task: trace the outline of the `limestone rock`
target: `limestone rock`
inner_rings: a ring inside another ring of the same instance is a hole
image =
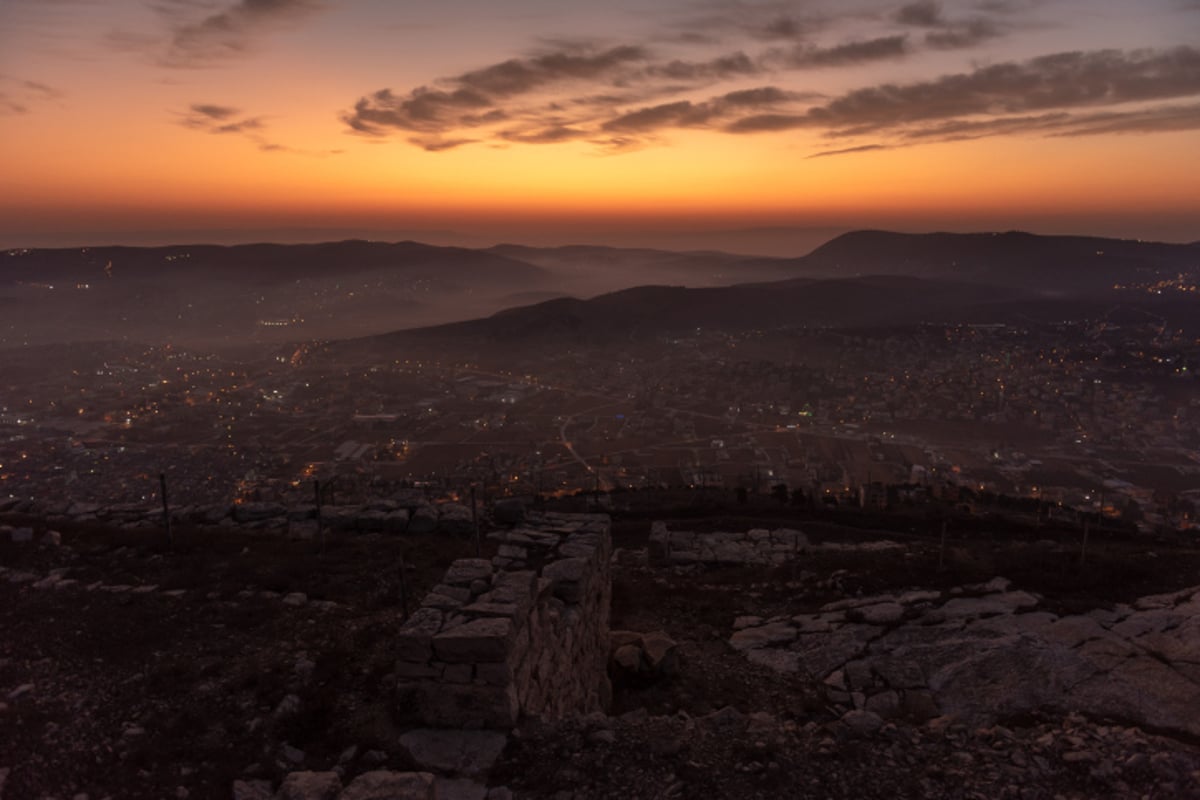
[[[736,650],[743,651],[750,650],[791,641],[797,637],[798,633],[794,626],[787,623],[778,622],[756,627],[748,628],[735,632],[730,639],[731,646]]]
[[[515,633],[513,621],[505,617],[491,617],[476,619],[433,636],[433,649],[438,658],[444,661],[454,663],[500,662],[505,660]]]
[[[435,800],[435,776],[426,772],[396,772],[380,770],[365,773],[354,779],[338,796],[337,800]]]
[[[444,774],[476,777],[487,774],[506,746],[507,738],[504,734],[490,731],[419,729],[408,732],[400,736],[400,745],[417,766],[423,769]]]
[[[234,780],[232,787],[232,800],[272,800],[273,795],[270,782],[265,780]]]
[[[466,506],[454,503],[447,503],[439,507],[438,529],[445,533],[459,535],[466,535],[474,532],[474,523],[471,510]]]
[[[290,773],[286,776],[275,795],[274,800],[335,800],[342,790],[342,784],[340,778],[336,772],[323,772],[306,771]]]
[[[880,716],[870,711],[856,709],[847,712],[842,716],[840,721],[854,734],[860,736],[869,736],[879,731],[885,723]]]

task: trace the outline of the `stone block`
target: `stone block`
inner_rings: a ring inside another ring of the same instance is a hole
[[[405,509],[398,509],[386,513],[384,520],[383,531],[390,533],[402,533],[407,531],[409,522],[409,512]]]
[[[339,795],[338,800],[435,800],[435,775],[425,772],[397,772],[378,770],[359,775]]]
[[[432,641],[442,627],[445,615],[439,610],[428,607],[421,607],[403,623],[397,636],[397,654],[401,660],[411,662],[426,662],[433,656]]]
[[[470,729],[489,728],[511,728],[518,721],[519,711],[515,690],[512,686],[497,687],[478,684],[454,684],[427,682],[417,687],[415,702],[418,716],[425,724],[433,726]]]
[[[335,800],[342,790],[342,784],[339,775],[335,772],[321,772],[306,771],[289,773],[284,779],[275,795],[273,800]]]
[[[400,661],[396,664],[395,673],[399,679],[408,681],[419,680],[436,680],[441,678],[444,665],[404,661]]]
[[[431,592],[422,601],[422,606],[445,611],[456,611],[463,607],[463,601],[454,597],[448,596],[435,592]]]
[[[454,586],[470,586],[475,580],[485,580],[490,583],[493,573],[492,564],[487,559],[468,558],[456,560],[452,563],[443,577],[442,583]]]
[[[475,663],[475,682],[493,686],[505,686],[513,681],[513,672],[509,662],[498,662],[494,663]]]
[[[489,602],[480,602],[478,601],[462,608],[463,613],[479,616],[516,618],[518,615],[518,606],[513,603]]]
[[[470,600],[471,594],[469,589],[465,587],[455,586],[451,586],[443,583],[437,585],[431,590],[430,594],[437,594],[452,598],[463,604]]]
[[[473,620],[455,628],[440,633],[433,637],[433,649],[439,659],[452,663],[496,662],[506,660],[516,632],[511,618],[489,617]]]
[[[442,674],[442,680],[448,683],[459,684],[471,683],[474,673],[473,664],[463,664],[450,664],[446,665]]]
[[[503,733],[486,731],[417,729],[407,732],[400,736],[400,745],[415,765],[423,769],[443,774],[471,777],[486,775],[504,750],[508,739]]]
[[[457,503],[446,503],[439,508],[438,528],[441,532],[458,535],[466,535],[474,532],[474,523],[471,510],[467,507]]]

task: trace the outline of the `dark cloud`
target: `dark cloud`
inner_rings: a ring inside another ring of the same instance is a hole
[[[909,53],[907,35],[894,35],[867,40],[850,42],[828,48],[806,47],[798,48],[786,56],[785,63],[792,68],[832,67],[849,66],[881,60],[903,57]]]
[[[930,0],[922,0],[901,7],[894,17],[895,21],[903,25],[928,29],[924,37],[925,45],[935,49],[963,49],[972,47],[984,41],[1002,36],[1006,33],[1006,29],[995,21],[984,16],[978,16],[962,19],[949,19],[944,15],[941,3]],[[995,13],[1012,13],[1011,8],[995,9]]]
[[[760,26],[748,28],[750,33],[763,40],[793,39],[799,39],[809,34],[810,30],[809,26],[792,16],[779,16]]]
[[[901,7],[895,16],[896,21],[902,24],[919,27],[936,27],[943,24],[941,4],[932,0],[922,0]]]
[[[510,142],[530,144],[551,144],[587,138],[591,134],[587,131],[563,125],[559,125],[532,131],[503,131],[499,134],[500,138]]]
[[[165,65],[185,68],[206,66],[252,52],[261,36],[285,25],[291,24],[320,9],[324,4],[316,0],[239,0],[199,19],[194,18],[196,4],[185,0],[171,0],[156,6],[167,18],[171,33],[162,61]]]
[[[854,91],[811,113],[830,127],[868,124],[883,127],[908,121],[944,118],[973,114],[1008,114],[1050,109],[1164,99],[1200,93],[1200,50],[1186,46],[1164,51],[1116,51],[1070,52],[1045,56],[1022,63],[1002,63],[970,72],[902,86],[887,85]]]
[[[440,152],[456,148],[461,146],[478,142],[480,140],[464,138],[448,139],[428,139],[417,137],[413,137],[408,140],[410,143],[420,147],[428,152]]]
[[[868,152],[894,149],[892,146],[876,144],[870,144],[859,146],[818,152],[808,156],[807,158],[811,159]]]
[[[675,60],[662,64],[651,65],[644,72],[644,76],[688,82],[721,80],[739,77],[753,76],[761,73],[763,69],[758,62],[741,51],[709,60],[699,62]]]
[[[1096,114],[1076,119],[1068,126],[1051,134],[1055,136],[1083,136],[1087,135],[1149,133],[1200,130],[1200,104],[1185,106],[1168,106],[1129,112]]]
[[[902,85],[888,84],[851,91],[822,106],[810,108],[804,114],[751,116],[728,126],[731,132],[816,128],[844,136],[899,129],[908,125],[980,115],[998,116],[1039,111],[1168,99],[1200,94],[1200,50],[1186,46],[1164,51],[1103,51],[1059,53],[1020,63],[1000,63],[967,73],[944,76],[935,80]]]
[[[466,89],[446,91],[421,87],[400,98],[385,88],[356,102],[353,111],[342,116],[343,121],[356,131],[371,135],[382,135],[390,129],[435,133],[451,129],[477,126],[487,120],[496,121],[503,112],[493,107],[491,99],[478,92]]]
[[[497,146],[581,141],[614,153],[655,142],[664,131],[701,128],[736,134],[806,129],[847,144],[818,154],[832,155],[942,140],[1023,133],[1063,134],[1085,130],[1083,114],[1125,110],[1112,108],[1124,104],[1151,104],[1200,94],[1200,50],[1188,46],[1167,50],[1064,52],[1021,62],[1002,62],[922,81],[865,86],[832,98],[788,91],[772,86],[720,93],[709,87],[788,72],[849,67],[905,58],[922,51],[969,48],[1031,23],[1016,12],[1032,8],[1028,0],[988,0],[962,5],[916,0],[869,18],[892,33],[833,45],[807,40],[811,32],[864,12],[843,10],[838,18],[797,18],[790,3],[708,0],[712,16],[679,29],[706,36],[705,58],[686,58],[676,34],[669,55],[632,44],[603,49],[593,42],[553,43],[553,49],[455,74],[402,93],[386,89],[363,96],[341,117],[351,131],[379,138],[402,132],[410,142],[433,152],[479,142]],[[1165,127],[1190,125],[1188,111],[1093,120],[1089,125],[1152,129],[1156,119]],[[711,41],[732,35],[761,42],[776,42],[713,55]]]
[[[925,36],[925,41],[928,46],[937,49],[966,49],[988,40],[1004,36],[1006,31],[992,21],[980,18],[957,24],[952,24],[927,32]]]
[[[239,109],[231,106],[209,103],[196,103],[189,106],[188,111],[179,115],[179,124],[190,129],[214,135],[228,135],[239,136],[254,144],[262,152],[283,152],[311,156],[325,156],[337,154],[341,150],[309,151],[290,147],[267,138],[268,125],[263,117],[246,115]]]
[[[192,104],[189,108],[189,112],[182,117],[181,124],[189,128],[215,134],[242,134],[262,130],[265,126],[261,118],[244,116],[240,110],[232,107],[213,104]]]
[[[581,82],[620,83],[618,79],[625,69],[646,59],[645,51],[638,47],[624,46],[593,53],[553,52],[526,59],[512,59],[438,82],[445,88],[418,87],[405,95],[397,95],[387,88],[359,99],[352,110],[343,114],[341,118],[353,131],[380,137],[393,130],[438,134],[502,122],[511,116],[510,110],[499,107],[501,102],[558,84]]]
[[[601,128],[607,132],[643,133],[664,128],[702,127],[733,113],[743,113],[747,110],[755,109],[772,108],[797,99],[797,95],[775,87],[762,87],[754,89],[733,92],[702,102],[680,101],[641,109],[621,115],[604,123]]]
[[[617,69],[631,63],[645,60],[647,54],[641,47],[621,46],[593,54],[581,54],[565,52],[554,52],[528,59],[513,59],[478,70],[464,73],[451,81],[466,90],[473,90],[498,98],[527,93],[552,83],[574,80],[590,80],[610,75]]]
[[[853,91],[802,113],[750,114],[726,125],[725,131],[742,134],[803,129],[816,130],[833,139],[871,135],[891,139],[887,145],[863,145],[868,149],[1009,135],[1074,136],[1200,130],[1200,104],[1145,106],[1156,102],[1200,96],[1200,50],[1187,46],[1161,51],[1103,51],[1056,54],[1021,63],[1005,63],[931,81],[902,85],[885,85]],[[819,156],[862,152],[854,146],[815,154]]]
[[[28,112],[28,107],[18,100],[11,97],[6,93],[0,91],[0,114],[23,114]]]
[[[25,114],[40,104],[59,99],[64,96],[63,92],[46,84],[35,81],[22,79],[7,75],[0,74],[0,115],[8,115]]]
[[[237,115],[239,110],[231,107],[208,104],[193,104],[190,108],[192,112],[201,116],[216,120],[225,120]]]
[[[690,101],[680,101],[641,109],[622,115],[603,124],[602,128],[606,131],[628,132],[632,133],[648,131],[666,127],[692,127],[706,124],[713,116],[706,104],[695,104]]]
[[[804,127],[814,127],[806,114],[787,114],[769,113],[767,114],[756,114],[741,118],[727,125],[725,131],[736,134],[786,131]]]

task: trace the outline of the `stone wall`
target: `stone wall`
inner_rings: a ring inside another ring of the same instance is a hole
[[[843,543],[812,544],[803,532],[790,529],[755,529],[744,532],[708,532],[672,531],[662,522],[654,522],[649,542],[649,555],[656,563],[681,567],[694,566],[779,565],[794,560],[804,553],[830,551],[872,551],[902,549],[902,545],[888,540],[847,544]]]
[[[398,493],[392,497],[354,505],[324,505],[319,509],[310,503],[292,506],[271,502],[171,506],[172,522],[205,527],[272,532],[303,539],[315,538],[322,529],[329,533],[443,533],[465,535],[473,532],[474,524],[469,507],[454,502],[433,503],[421,492],[411,490]],[[98,524],[132,530],[159,528],[164,523],[161,506],[126,504],[105,505],[75,502],[41,502],[30,499],[0,498],[0,514],[37,515],[51,525],[74,524]]]
[[[447,728],[510,728],[524,715],[552,720],[606,709],[612,695],[607,676],[609,622],[611,534],[608,516],[549,514],[531,516],[520,526],[488,534],[499,543],[498,555],[492,559],[461,559],[453,562],[442,579],[398,632],[398,698],[403,712],[425,726]]]

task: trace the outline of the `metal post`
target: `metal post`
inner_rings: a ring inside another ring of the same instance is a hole
[[[944,566],[947,531],[947,521],[943,519],[941,528],[940,543],[938,569],[940,571],[944,570]]]
[[[408,602],[408,596],[406,574],[406,563],[402,551],[399,558],[399,586],[402,609],[404,619],[407,619],[409,615]]]
[[[475,549],[475,554],[477,558],[480,556],[480,535],[477,512],[476,499],[476,488],[473,482],[470,488],[470,494],[473,530]]]
[[[163,523],[169,548],[174,546],[173,537],[168,497],[166,476],[165,473],[160,473],[160,488],[163,511]]]
[[[326,546],[325,533],[322,516],[321,493],[321,488],[319,479],[314,479],[314,492],[316,511],[316,516],[320,551],[323,555]]]

